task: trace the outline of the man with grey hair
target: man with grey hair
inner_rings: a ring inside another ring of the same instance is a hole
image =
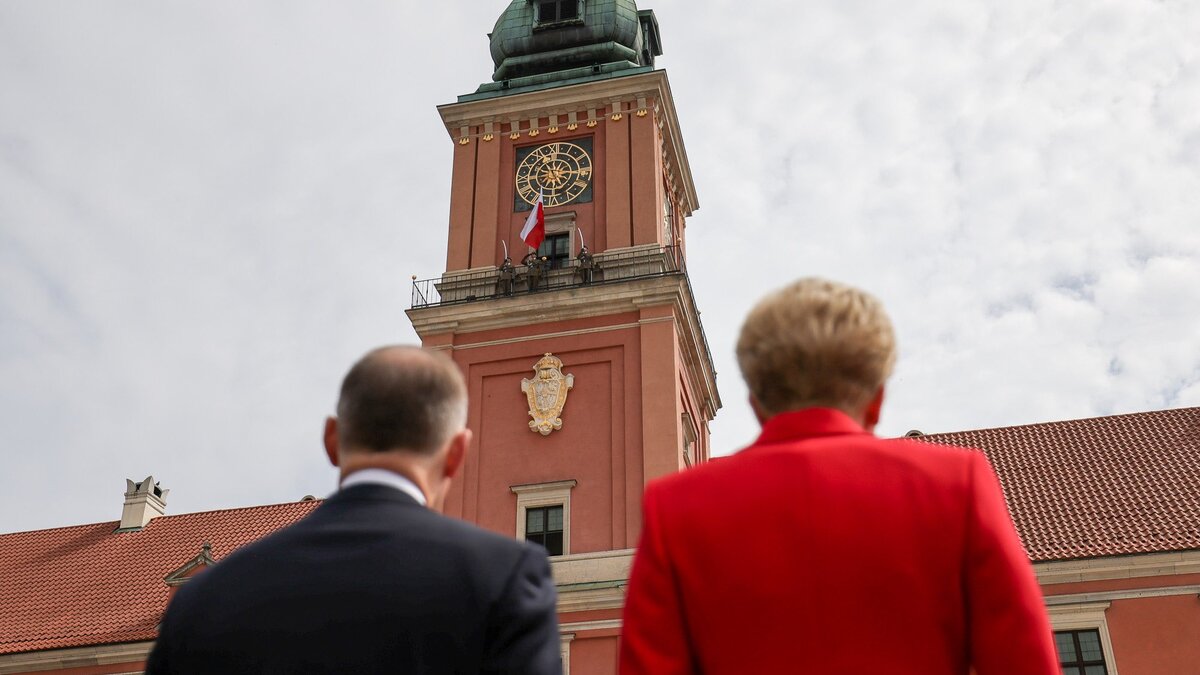
[[[878,301],[862,291],[821,279],[805,279],[767,296],[750,312],[737,342],[737,356],[762,433],[754,444],[735,455],[652,483],[643,496],[644,523],[627,594],[621,652],[622,675],[652,675],[773,673],[966,675],[972,667],[978,675],[1057,675],[1059,671],[1050,625],[1033,571],[1012,524],[996,477],[982,452],[874,437],[896,351],[892,326]]]
[[[555,590],[545,549],[494,534],[437,513],[470,445],[471,433],[466,427],[467,395],[463,377],[450,359],[417,347],[387,347],[370,352],[352,368],[343,381],[336,416],[326,420],[324,439],[328,459],[341,470],[341,488],[307,518],[229,556],[182,587],[169,606],[145,671],[150,674],[275,673],[363,673],[560,675],[561,671]]]

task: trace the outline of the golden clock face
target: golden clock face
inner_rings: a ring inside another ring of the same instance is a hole
[[[575,202],[591,202],[593,170],[591,152],[591,138],[570,142],[557,142],[520,150],[517,154],[516,183],[516,211],[528,210],[536,203],[540,192],[547,207],[559,206]]]

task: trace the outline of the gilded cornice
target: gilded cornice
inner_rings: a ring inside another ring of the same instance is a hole
[[[662,132],[665,166],[677,182],[678,196],[687,217],[700,207],[666,71],[659,70],[639,74],[472,101],[441,105],[438,109],[451,140],[466,145],[477,139],[493,143],[499,136],[517,140],[523,135],[537,135],[558,125],[541,125],[531,122],[550,115],[575,116],[578,124],[586,125],[627,123],[630,117],[644,117],[653,112]]]

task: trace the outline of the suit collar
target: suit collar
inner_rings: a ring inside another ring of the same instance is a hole
[[[380,468],[366,468],[354,472],[341,479],[341,489],[345,489],[355,485],[368,484],[384,485],[400,490],[422,505],[427,505],[427,499],[420,489],[411,479],[398,473]]]
[[[763,425],[761,434],[754,445],[773,444],[826,436],[857,434],[862,435],[868,433],[860,425],[842,411],[832,408],[814,407],[779,414],[767,420]]]
[[[325,504],[335,504],[345,502],[374,501],[388,501],[424,507],[410,495],[394,487],[375,483],[362,483],[342,488],[325,500]]]

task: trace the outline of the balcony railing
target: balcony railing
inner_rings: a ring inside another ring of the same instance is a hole
[[[552,291],[575,287],[606,284],[644,278],[678,274],[687,275],[679,246],[661,247],[646,247],[595,254],[590,264],[577,258],[565,260],[559,268],[552,268],[549,260],[542,264],[529,266],[521,265],[478,272],[469,272],[413,282],[411,307],[417,309]]]

